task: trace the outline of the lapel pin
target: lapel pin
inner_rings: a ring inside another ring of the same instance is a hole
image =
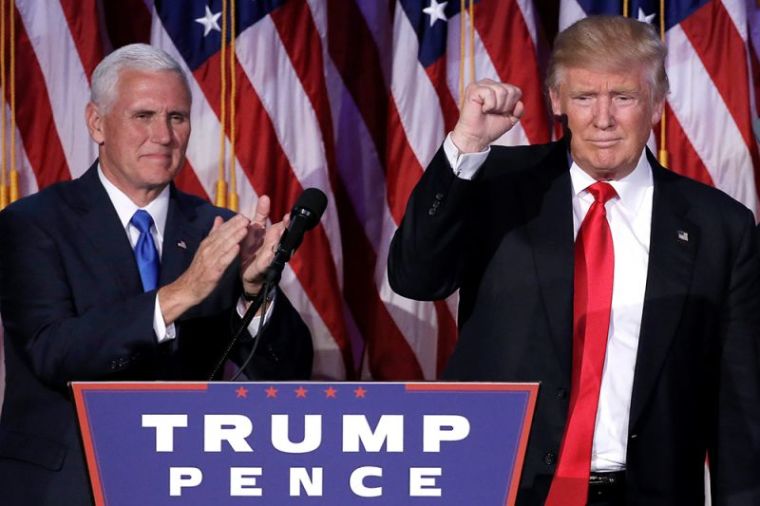
[[[178,247],[183,249],[187,249],[187,246],[184,240],[179,240],[177,244]]]
[[[677,236],[679,240],[687,242],[689,241],[689,237],[687,232],[680,230],[677,232]]]

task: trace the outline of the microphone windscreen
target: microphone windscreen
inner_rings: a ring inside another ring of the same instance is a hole
[[[307,188],[301,195],[293,208],[292,215],[298,214],[305,219],[306,231],[316,226],[325,210],[327,205],[327,197],[322,191],[316,188]]]

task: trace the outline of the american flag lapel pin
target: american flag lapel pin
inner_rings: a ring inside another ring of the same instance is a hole
[[[187,249],[187,246],[184,240],[180,240],[179,242],[178,240],[177,246],[182,249]]]
[[[687,242],[689,241],[689,237],[687,232],[685,231],[679,230],[677,233],[677,235],[678,239],[682,241]]]

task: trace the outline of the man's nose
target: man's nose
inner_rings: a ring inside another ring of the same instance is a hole
[[[614,126],[614,106],[610,98],[606,97],[600,97],[595,104],[593,121],[596,127],[600,129],[606,129]]]
[[[151,140],[158,144],[166,145],[171,143],[172,137],[172,129],[170,123],[170,118],[158,116],[152,123],[151,127]]]

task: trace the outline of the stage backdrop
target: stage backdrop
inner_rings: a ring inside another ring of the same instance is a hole
[[[177,180],[181,188],[217,202],[220,176],[239,198],[239,209],[249,212],[259,195],[271,195],[276,220],[286,213],[304,187],[317,186],[327,193],[330,203],[319,227],[310,233],[284,274],[283,288],[312,330],[316,349],[315,377],[328,379],[359,378],[413,380],[437,378],[456,339],[456,299],[422,304],[393,294],[387,281],[386,258],[389,242],[403,214],[408,194],[456,119],[462,84],[477,77],[513,82],[523,88],[526,114],[516,128],[499,141],[506,145],[549,141],[552,129],[542,91],[541,74],[551,33],[546,20],[532,0],[479,0],[463,15],[458,0],[378,0],[181,1],[14,0],[3,0],[6,144],[3,180],[7,182],[15,166],[22,197],[54,183],[80,176],[97,156],[87,133],[83,115],[93,68],[111,48],[135,41],[149,41],[177,57],[192,78],[193,126],[186,166]],[[664,139],[672,169],[721,188],[756,211],[758,151],[752,128],[755,111],[753,71],[756,62],[749,21],[757,17],[757,4],[746,0],[667,1],[664,28],[670,51],[668,67],[673,91],[667,103]],[[622,12],[622,2],[563,0],[561,24],[591,12]],[[631,2],[629,14],[660,26],[659,2]],[[658,128],[652,142],[662,142]]]

